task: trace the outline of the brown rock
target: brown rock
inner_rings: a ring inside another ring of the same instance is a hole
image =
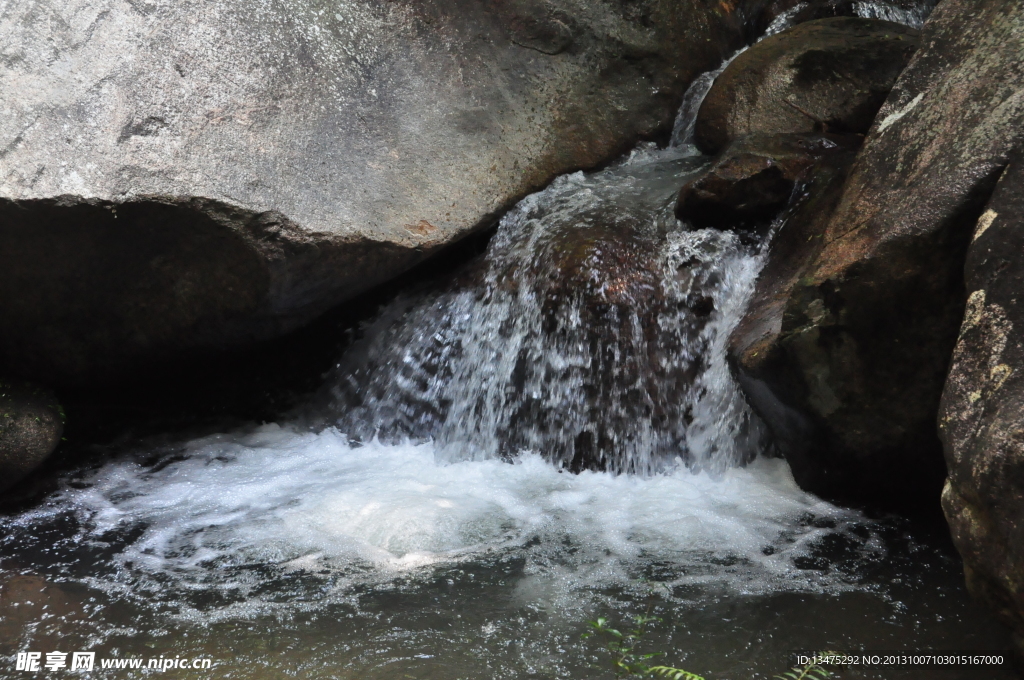
[[[956,545],[963,558],[969,589],[992,607],[1003,621],[1014,628],[1019,640],[1024,638],[1024,159],[1017,159],[1004,173],[993,196],[977,224],[967,256],[965,273],[968,295],[967,309],[942,399],[939,423],[949,474],[942,502]]]
[[[817,134],[801,135],[772,135],[754,134],[732,143],[715,161],[707,172],[684,185],[680,191],[676,212],[678,218],[698,228],[706,227],[747,229],[767,226],[780,210],[790,202],[797,183],[805,179],[810,169],[824,156],[840,153],[860,145],[861,137]]]
[[[947,0],[936,9],[923,33],[923,45],[897,83],[859,153],[834,214],[783,249],[777,242],[759,282],[749,312],[732,340],[732,353],[754,405],[770,424],[801,485],[827,497],[910,505],[936,498],[943,474],[935,418],[965,300],[961,268],[972,229],[1010,152],[1024,131],[1024,7],[997,1]]]
[[[736,58],[717,79],[700,108],[695,127],[695,143],[705,153],[717,153],[734,140],[753,133],[797,133],[814,132],[865,133],[900,73],[920,43],[918,31],[896,23],[844,17],[817,20],[805,23],[763,40]]]

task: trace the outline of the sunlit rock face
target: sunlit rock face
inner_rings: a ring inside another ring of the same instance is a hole
[[[485,3],[460,0],[400,2],[257,0],[250,2],[79,0],[58,4],[32,0],[5,7],[0,23],[0,236],[6,246],[0,251],[0,361],[52,382],[73,382],[166,356],[275,336],[306,322],[329,307],[400,273],[433,251],[494,220],[495,215],[563,172],[605,163],[644,137],[666,132],[687,83],[741,44],[745,17],[762,2],[521,0]]]

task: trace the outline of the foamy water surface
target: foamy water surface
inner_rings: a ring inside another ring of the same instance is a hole
[[[811,551],[816,540],[861,520],[856,514],[833,507],[798,489],[784,461],[764,459],[715,477],[682,469],[647,478],[590,472],[575,475],[562,472],[536,454],[525,454],[513,463],[496,460],[438,463],[432,445],[353,445],[338,431],[302,432],[273,424],[240,433],[208,436],[171,449],[162,460],[142,462],[131,457],[109,463],[75,480],[43,508],[20,515],[14,523],[27,528],[57,516],[75,516],[81,542],[119,545],[111,559],[119,568],[90,580],[97,586],[166,594],[168,588],[234,590],[243,595],[291,570],[345,577],[338,583],[384,581],[438,564],[462,562],[496,554],[523,554],[535,570],[587,571],[589,581],[628,582],[637,564],[657,560],[693,568],[675,580],[724,583],[740,592],[835,587],[840,584],[794,567],[794,559]],[[881,549],[864,539],[861,548],[868,552]]]

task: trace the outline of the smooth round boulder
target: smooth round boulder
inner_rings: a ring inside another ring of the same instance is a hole
[[[64,423],[64,414],[55,397],[51,392],[35,385],[6,379],[0,379],[0,492],[10,489],[40,465],[54,450],[60,442]]]
[[[919,31],[897,23],[851,17],[837,17],[810,21],[765,39],[736,58],[717,79],[701,106],[695,125],[695,143],[704,153],[718,153],[734,140],[754,133],[866,133],[898,77],[919,46]]]

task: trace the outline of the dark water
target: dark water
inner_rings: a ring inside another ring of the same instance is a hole
[[[168,671],[160,676],[238,678],[595,678],[612,676],[600,667],[608,661],[595,640],[580,640],[587,620],[603,615],[618,623],[637,613],[660,617],[647,638],[645,649],[666,652],[665,662],[714,678],[768,678],[791,662],[792,650],[1006,650],[1007,636],[964,594],[957,559],[946,549],[911,539],[914,529],[901,521],[848,526],[848,532],[820,534],[816,547],[794,562],[793,588],[743,579],[743,558],[727,554],[702,564],[640,559],[610,567],[599,558],[572,559],[571,548],[537,557],[548,548],[540,540],[522,547],[361,583],[350,576],[298,571],[268,579],[258,607],[229,608],[224,599],[206,592],[164,597],[90,587],[79,565],[103,560],[102,549],[63,545],[58,536],[70,534],[70,525],[58,526],[31,542],[4,540],[5,563],[0,582],[0,654],[13,655],[18,651],[91,650],[101,658],[207,657],[215,661],[211,671]],[[1013,678],[1005,667],[968,668],[881,667],[850,669],[839,678]],[[877,542],[874,557],[865,557],[855,538],[862,534]],[[122,670],[95,677],[143,677],[147,672]]]

